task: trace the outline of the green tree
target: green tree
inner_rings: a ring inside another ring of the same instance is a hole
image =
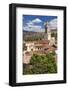
[[[29,68],[25,68],[25,72],[24,70],[25,74],[39,74],[52,73],[57,73],[57,66],[54,56],[56,55],[54,53],[50,53],[46,55],[38,55],[34,54],[31,58],[30,63],[31,66],[32,64],[32,68],[27,67]]]

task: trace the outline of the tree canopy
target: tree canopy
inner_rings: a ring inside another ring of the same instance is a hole
[[[57,66],[56,61],[54,55],[55,57],[55,53],[50,53],[46,55],[37,55],[35,54],[31,57],[30,64],[27,68],[24,68],[24,72],[22,73],[27,74],[42,74],[53,73],[57,73]],[[30,67],[31,64],[31,69]]]

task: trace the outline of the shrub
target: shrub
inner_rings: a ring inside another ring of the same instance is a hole
[[[53,54],[51,53],[50,53],[46,55],[38,55],[34,54],[31,58],[30,63],[31,66],[32,64],[32,68],[28,68],[30,67],[24,69],[24,74],[39,74],[52,73],[57,73],[57,65]]]

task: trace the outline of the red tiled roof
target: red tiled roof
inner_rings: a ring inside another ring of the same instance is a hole
[[[30,55],[30,52],[27,52],[24,54],[29,55]]]
[[[35,44],[39,43],[40,44],[49,44],[49,40],[40,40],[41,41],[37,41]]]
[[[56,49],[57,48],[51,47],[45,52],[55,51]]]
[[[48,48],[51,47],[47,44],[40,44],[42,45],[39,44],[34,46],[36,46],[37,47],[44,48]]]

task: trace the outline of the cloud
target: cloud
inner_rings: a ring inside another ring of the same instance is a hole
[[[35,19],[31,21],[34,23],[39,23],[43,21],[38,18]]]
[[[43,22],[38,18],[35,19],[26,23],[25,27],[24,25],[24,30],[28,31],[41,32],[42,32],[42,26],[38,24],[35,23],[38,23]]]
[[[30,20],[27,24],[28,28],[29,27],[33,26],[32,20],[31,22]]]
[[[26,31],[30,31],[39,32],[43,32],[44,31],[41,27],[41,26],[34,25],[32,26],[25,26],[24,29]]]
[[[57,27],[57,19],[54,19],[50,21],[49,24],[51,28],[52,29],[56,29]]]

